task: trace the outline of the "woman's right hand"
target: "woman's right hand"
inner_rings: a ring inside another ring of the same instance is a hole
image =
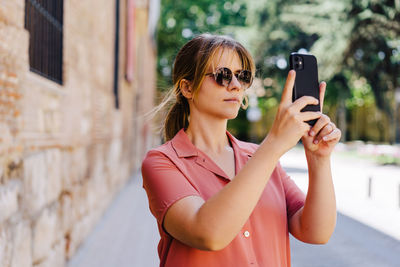
[[[296,73],[294,70],[290,70],[286,81],[282,96],[274,122],[266,139],[272,142],[279,151],[277,151],[281,156],[295,145],[303,135],[308,134],[308,132],[312,127],[304,121],[306,121],[320,118],[322,114],[321,112],[300,112],[308,104],[314,105],[318,104],[318,100],[316,98],[309,96],[304,96],[298,99],[294,102],[292,102],[293,87],[295,81]]]

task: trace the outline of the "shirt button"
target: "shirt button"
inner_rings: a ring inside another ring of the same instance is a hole
[[[246,231],[243,233],[246,238],[248,238],[250,236],[250,232],[248,231]]]

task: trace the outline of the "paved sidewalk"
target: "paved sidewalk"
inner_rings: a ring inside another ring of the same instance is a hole
[[[156,221],[149,211],[146,193],[142,187],[141,178],[137,173],[128,183],[117,196],[93,231],[81,246],[75,256],[68,262],[68,267],[151,267],[160,265],[157,253],[157,246],[159,238]]]
[[[86,241],[68,264],[68,267],[147,267],[158,266],[159,262],[156,249],[159,238],[155,220],[149,212],[146,194],[142,187],[141,178],[137,173],[116,198]],[[335,233],[327,245],[310,245],[302,243],[291,238],[292,246],[292,267],[343,267],[352,266],[375,267],[392,267],[399,266],[400,258],[400,241],[395,239],[344,215],[339,214]],[[334,171],[334,180],[340,192],[337,191],[338,206],[346,206],[346,201],[353,201],[357,205],[349,204],[348,213],[354,212],[362,201],[368,201],[363,204],[374,203],[379,207],[381,201],[378,196],[376,201],[365,197],[363,193],[357,193],[350,185],[357,185],[357,172],[363,174],[362,166],[342,159],[335,156],[332,161],[335,168],[341,172],[345,172],[350,165],[357,170],[353,173],[337,178],[340,173]],[[302,151],[292,150],[283,157],[281,161],[283,166],[287,171],[302,188],[306,187],[306,180],[307,172],[302,161],[304,155]],[[398,228],[400,221],[392,220],[392,228]],[[371,218],[381,222],[381,218],[376,218],[372,213]],[[354,181],[346,185],[339,181]],[[390,207],[395,212],[396,204]],[[385,214],[388,219],[392,214]],[[363,191],[365,186],[360,187]]]
[[[292,267],[386,267],[398,267],[400,264],[400,242],[357,221],[338,212],[337,225],[335,231],[328,243],[324,245],[312,245],[301,242],[291,236],[291,249]]]
[[[382,166],[368,160],[363,159],[359,159],[353,156],[347,156],[337,152],[332,153],[332,173],[336,196],[338,211],[369,226],[382,232],[400,241],[400,167],[392,166]],[[282,165],[300,188],[305,192],[307,191],[308,181],[307,164],[303,148],[295,147],[283,156],[280,161]]]

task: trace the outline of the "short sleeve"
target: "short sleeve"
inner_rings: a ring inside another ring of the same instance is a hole
[[[143,186],[146,191],[149,201],[150,210],[155,217],[160,226],[162,226],[165,214],[170,206],[177,201],[187,196],[195,195],[196,196],[201,196],[195,188],[194,188],[171,160],[161,152],[152,150],[153,151],[148,152],[142,164],[141,170],[143,179]]]
[[[290,177],[291,176],[288,176],[286,172],[278,162],[277,169],[282,180],[283,185],[285,193],[286,202],[287,210],[287,216],[289,220],[300,208],[304,206],[305,200],[305,195]]]

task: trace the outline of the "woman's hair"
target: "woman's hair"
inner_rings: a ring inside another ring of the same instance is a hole
[[[249,70],[254,74],[255,66],[252,57],[248,51],[238,42],[230,37],[217,35],[205,34],[201,34],[191,40],[182,47],[175,58],[172,75],[173,87],[169,92],[157,109],[159,110],[168,103],[174,101],[166,116],[163,126],[164,137],[165,141],[172,139],[180,129],[188,127],[190,111],[188,101],[183,95],[179,86],[182,79],[185,79],[191,82],[193,94],[195,96],[203,81],[206,73],[217,51],[221,49],[231,49],[235,51],[239,57],[243,69]]]

